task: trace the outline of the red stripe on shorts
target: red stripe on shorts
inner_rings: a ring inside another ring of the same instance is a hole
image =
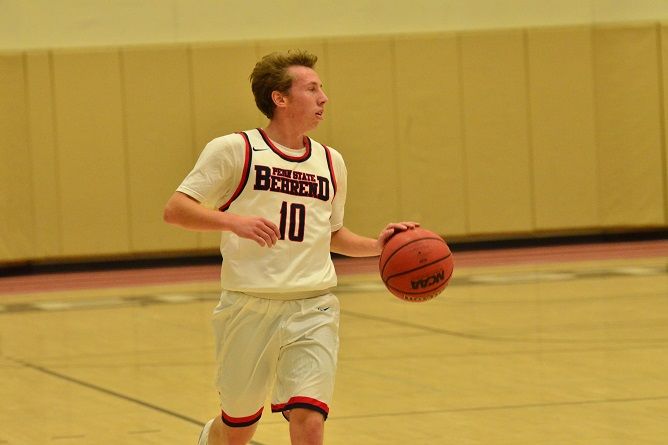
[[[230,416],[221,410],[221,417],[223,422],[227,425],[233,427],[242,427],[251,425],[257,422],[261,417],[263,410],[263,406],[259,411],[252,415],[244,417],[234,417]]]
[[[296,396],[289,399],[287,403],[277,404],[272,404],[271,406],[272,412],[280,412],[296,408],[301,408],[312,409],[322,413],[326,419],[329,412],[329,408],[327,404],[313,398],[301,396]]]

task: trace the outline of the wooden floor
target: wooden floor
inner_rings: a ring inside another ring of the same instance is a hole
[[[668,435],[668,241],[455,253],[456,271],[450,286],[433,302],[418,304],[401,302],[385,291],[376,273],[374,260],[337,261],[341,282],[337,292],[342,304],[340,360],[335,398],[325,432],[327,445],[434,444],[547,445],[667,444]],[[213,384],[213,346],[209,318],[218,296],[217,266],[0,278],[0,444],[94,444],[98,445],[169,444],[195,445],[201,425],[217,412],[217,399]],[[288,445],[287,425],[280,415],[265,412],[253,444],[260,445]]]

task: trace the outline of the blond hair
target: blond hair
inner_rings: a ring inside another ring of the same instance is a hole
[[[254,96],[256,105],[262,113],[270,119],[273,118],[275,107],[272,97],[273,91],[277,91],[287,95],[292,85],[292,78],[288,73],[289,66],[304,66],[309,68],[313,68],[317,61],[317,56],[301,49],[284,53],[275,52],[264,56],[255,66],[250,76],[251,86]]]

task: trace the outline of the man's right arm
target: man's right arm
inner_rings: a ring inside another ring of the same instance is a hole
[[[171,196],[166,205],[163,214],[163,218],[165,222],[193,231],[231,231],[240,237],[252,240],[263,246],[273,246],[278,239],[279,235],[278,227],[270,221],[264,218],[249,216],[242,216],[207,208],[191,197],[178,191]]]

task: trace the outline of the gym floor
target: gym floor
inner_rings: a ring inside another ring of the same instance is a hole
[[[385,290],[378,276],[375,259],[336,259],[340,284],[336,292],[342,303],[340,358],[336,394],[326,426],[326,445],[435,444],[560,444],[664,444],[668,433],[668,240],[467,251],[455,252],[456,272],[446,291],[428,303],[404,303]],[[218,264],[148,269],[37,274],[0,278],[0,444],[24,445],[39,444],[195,444],[202,424],[217,413],[217,396],[213,386],[214,362],[210,315],[218,297]],[[266,409],[253,443],[257,445],[289,445],[287,422]]]

